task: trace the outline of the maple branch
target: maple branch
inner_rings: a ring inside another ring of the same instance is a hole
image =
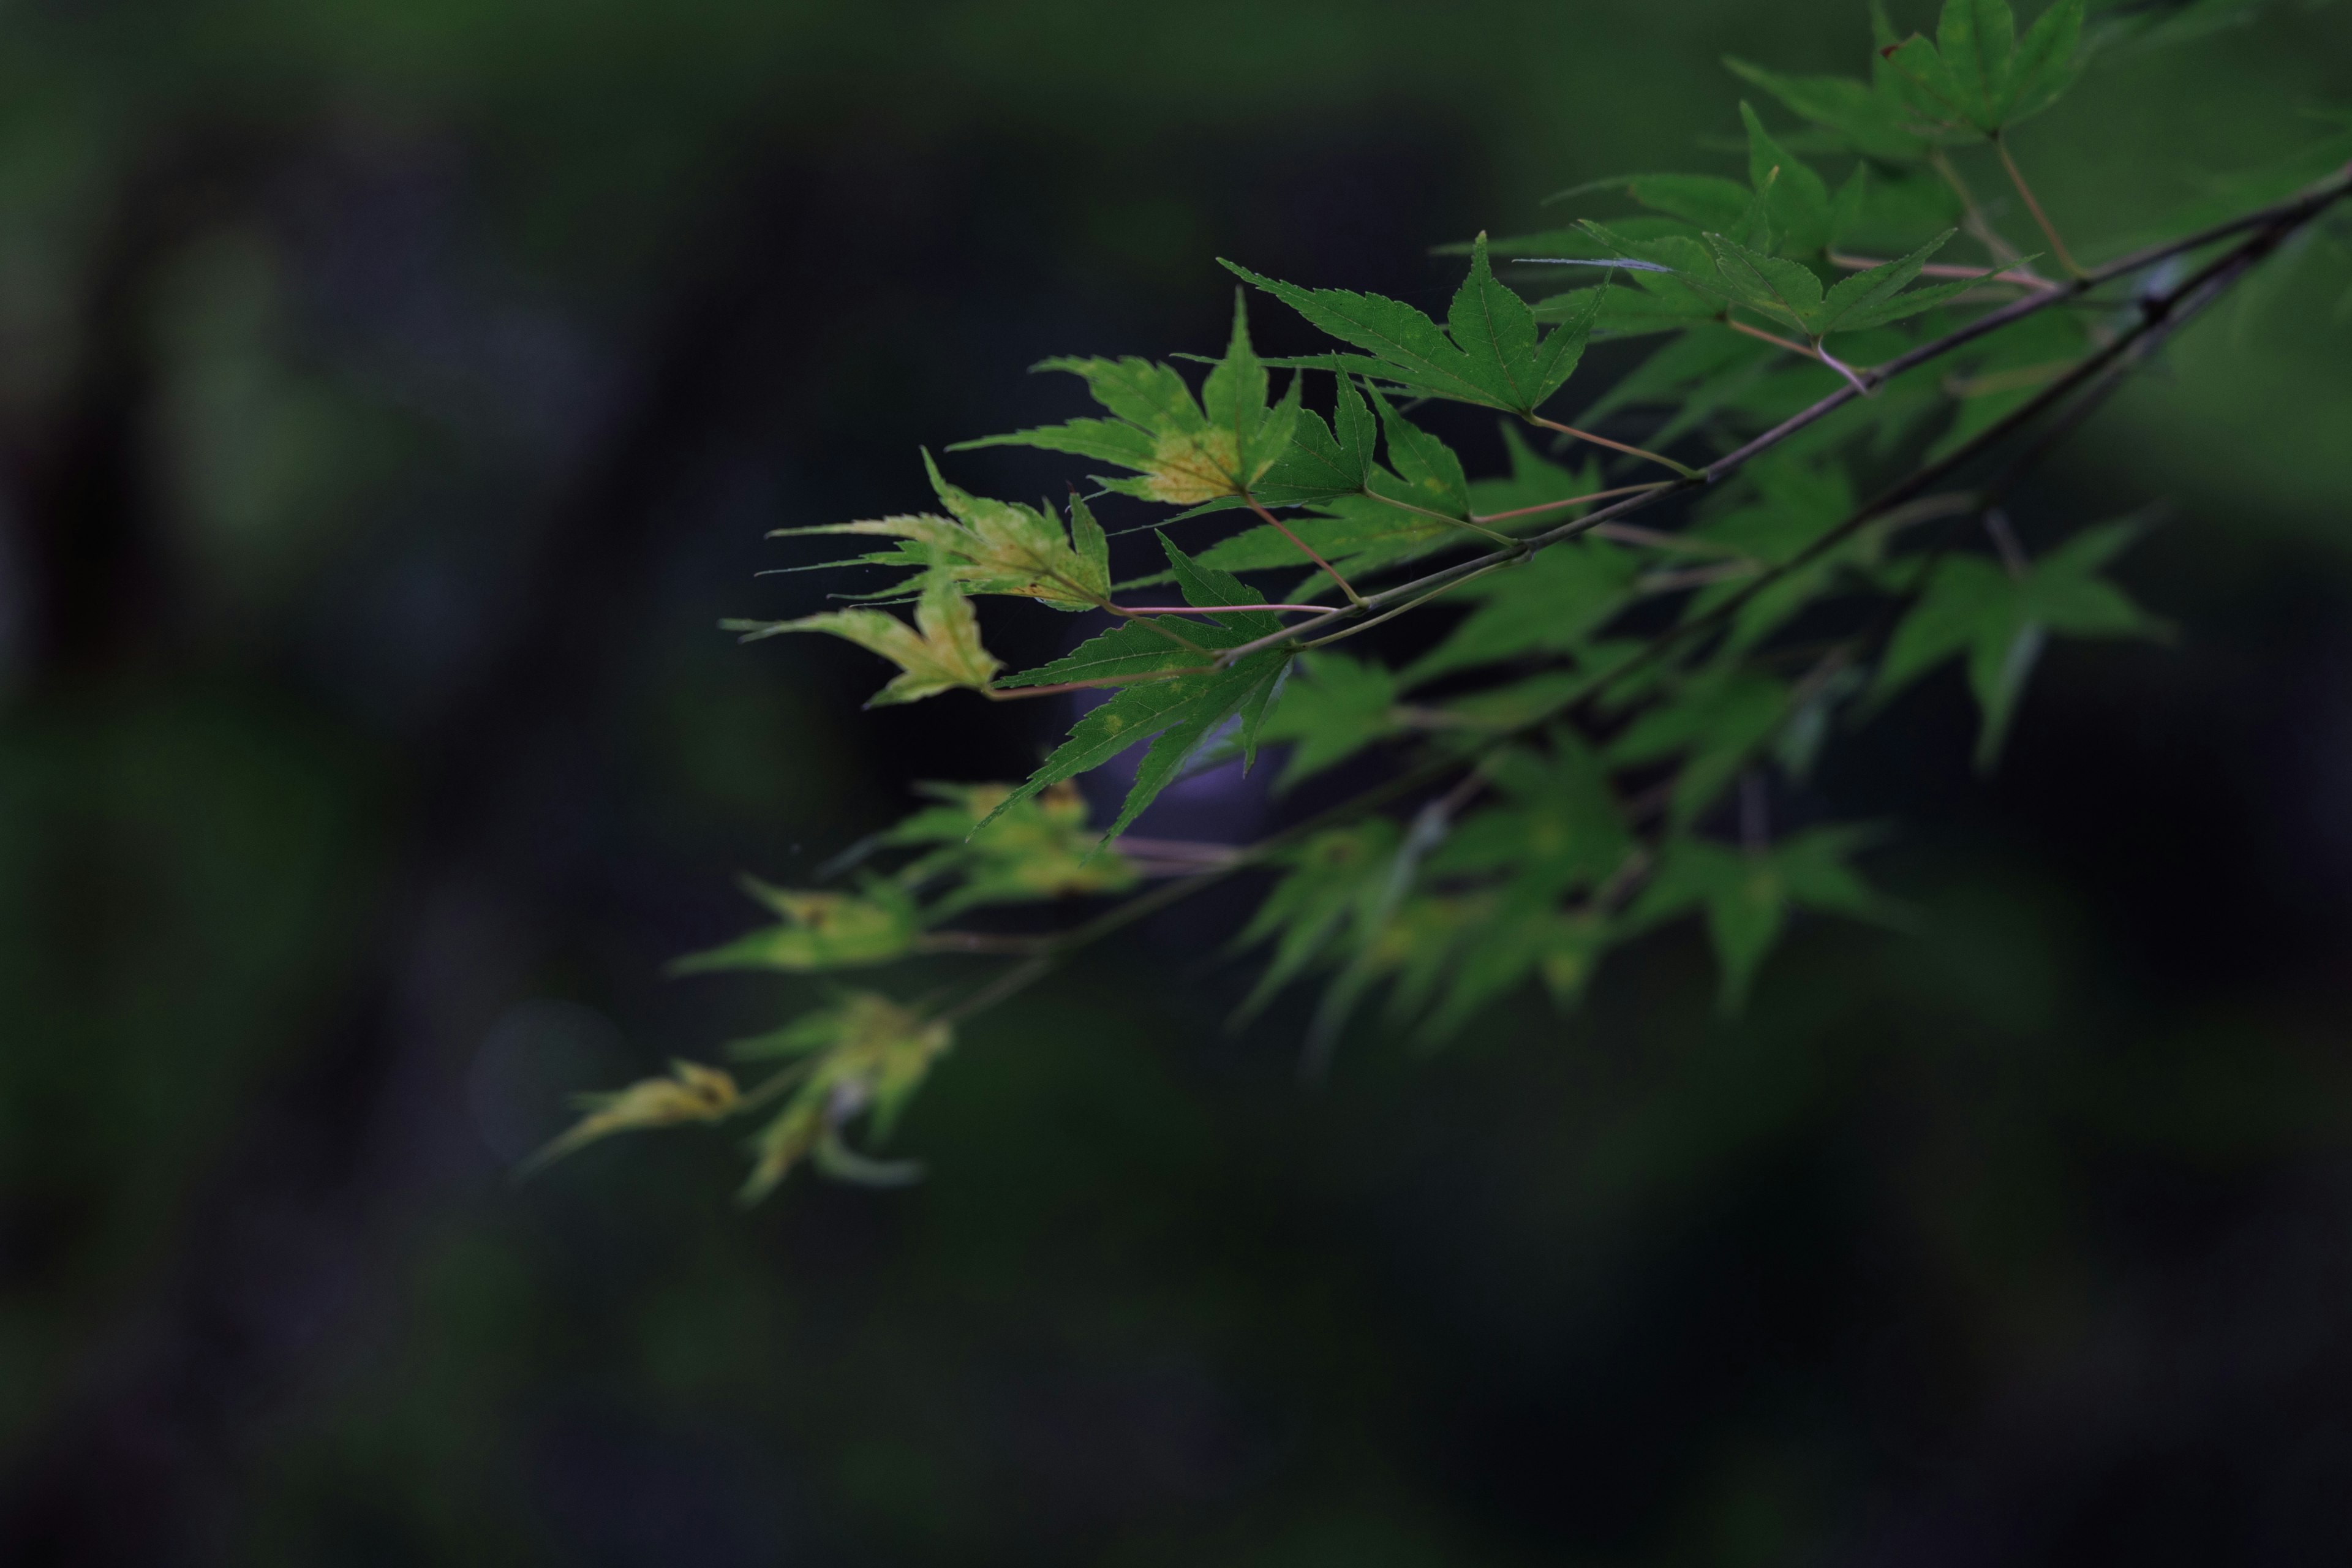
[[[1494,562],[1478,570],[1454,577],[1426,594],[1396,605],[1371,618],[1328,636],[1317,638],[1303,645],[1307,647],[1319,647],[1349,637],[1412,610],[1466,582],[1517,563],[1516,559]]]
[[[1704,615],[1663,633],[1636,655],[1605,671],[1570,701],[1584,701],[1621,676],[1651,661],[1687,637],[1723,625],[1769,585],[1822,557],[1876,519],[1918,499],[1925,490],[2064,404],[2051,430],[1973,500],[1977,507],[2074,428],[2121,384],[2129,372],[2221,295],[2304,223],[2306,216],[2278,222],[2246,244],[2210,263],[2183,283],[2142,305],[2142,321],[2079,363],[2074,371],[1951,453],[1916,470],[1780,564],[1757,577]],[[2349,184],[2329,200],[2352,193]]]
[[[1522,540],[1509,550],[1466,561],[1380,592],[1220,654],[1216,663],[1226,668],[1251,654],[1323,631],[1351,616],[1384,608],[1496,566],[1525,559],[1534,552],[1656,504],[1672,496],[1717,482],[1864,394],[1850,383],[1686,479],[1638,494]],[[2020,299],[1858,374],[1860,383],[1874,387],[2024,318],[2084,295],[2101,285],[2252,227],[2274,237],[2257,241],[2263,253],[2352,191],[2352,163],[2299,196],[2174,241],[2149,247],[2093,269],[2080,279]],[[2025,406],[2037,413],[2078,383],[2079,368]],[[2136,330],[2091,357],[2084,365],[2105,364],[2126,345],[2139,340]],[[1920,472],[1927,484],[1951,470],[1949,459]],[[2193,281],[2175,289],[2169,298],[2181,298]],[[2005,433],[2015,426],[2007,419],[1993,428]]]
[[[2161,296],[2142,302],[2142,321],[2029,402],[1957,449],[1885,490],[1785,563],[1761,574],[1709,612],[1656,636],[1639,654],[1602,670],[1553,712],[1581,703],[1688,637],[1720,626],[1772,583],[1812,562],[1873,522],[1911,522],[1979,509],[1984,494],[1926,496],[1922,492],[2063,403],[2057,425],[1995,484],[2002,483],[2081,422],[2135,367],[2310,218],[2352,192],[2352,164],[2329,181],[2287,202],[2133,254],[1994,312],[1866,374],[1881,381],[1927,362],[2002,325],[2135,270],[2252,228],[2265,231]],[[1328,826],[1348,821],[1432,784],[1468,760],[1457,752],[1425,759],[1374,787],[1247,846],[1234,847],[1224,860],[1150,890],[1042,943],[1039,951],[936,1016],[957,1024],[1026,988],[1085,946],[1274,857]],[[1859,395],[1850,385],[1702,471],[1702,477],[1647,488],[1609,508],[1530,537],[1510,551],[1451,567],[1364,599],[1364,609],[1416,598],[1528,558],[1538,548],[1604,526],[1613,518],[1710,482]],[[1225,663],[1361,612],[1339,608],[1220,656]],[[1647,870],[1647,853],[1637,848],[1608,887],[1619,898]],[[1484,742],[1489,747],[1528,727],[1501,729]],[[1383,621],[1411,603],[1373,618]]]

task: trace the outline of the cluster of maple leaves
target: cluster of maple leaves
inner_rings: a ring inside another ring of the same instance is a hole
[[[1735,1008],[1795,910],[1884,920],[1890,910],[1850,864],[1875,835],[1850,825],[1774,834],[1766,780],[1803,780],[1826,741],[1939,666],[1958,660],[1982,711],[1979,764],[1991,765],[2048,637],[2148,636],[2158,626],[2100,574],[2137,531],[2129,521],[2082,529],[2029,555],[1991,493],[1949,489],[1876,510],[1857,501],[1858,479],[1960,452],[2117,334],[2133,306],[2075,290],[2084,309],[2008,309],[2011,323],[1973,336],[1955,325],[2063,290],[1975,202],[1954,153],[1998,163],[2067,273],[2084,279],[2013,163],[2006,133],[2061,94],[2084,55],[2084,0],[2057,0],[2021,36],[2006,0],[1947,0],[1936,37],[1898,37],[1879,10],[1869,79],[1790,78],[1737,61],[1732,68],[1805,123],[1780,135],[1743,102],[1748,174],[1623,175],[1566,194],[1629,197],[1633,213],[1493,244],[1480,235],[1442,323],[1404,301],[1232,272],[1343,346],[1304,358],[1262,359],[1238,299],[1229,343],[1196,387],[1177,366],[1134,357],[1048,360],[1084,384],[1100,414],[950,447],[1029,446],[1094,464],[1060,509],[971,495],[923,458],[940,510],[784,531],[887,542],[838,565],[887,572],[850,606],[781,622],[728,624],[749,638],[815,632],[851,640],[898,667],[873,703],[1081,693],[1067,737],[1025,782],[936,787],[933,803],[858,850],[847,887],[751,889],[775,922],[681,966],[832,973],[935,952],[1002,952],[1024,977],[1061,952],[1055,942],[948,927],[984,906],[1133,893],[1145,881],[1260,865],[1277,874],[1237,945],[1266,953],[1245,1014],[1310,973],[1326,977],[1311,1044],[1321,1050],[1376,988],[1397,1022],[1439,1038],[1529,980],[1572,1005],[1610,947],[1691,914],[1705,921]],[[903,1179],[843,1140],[853,1121],[880,1136],[971,1010],[1008,986],[952,1004],[915,1005],[857,991],[736,1049],[740,1061],[786,1064],[752,1089],[698,1063],[595,1100],[556,1153],[614,1131],[765,1112],[746,1195],[762,1194],[802,1158],[851,1179]],[[1269,744],[1287,748],[1279,788],[1355,761],[1415,806],[1404,820],[1366,807],[1261,846],[1171,846],[1127,837],[1139,813],[1180,777]],[[975,598],[1014,596],[1103,624],[1060,658],[1012,672],[984,647]],[[1563,422],[1553,412],[1596,337],[1663,339],[1641,365]],[[1508,471],[1475,479],[1422,411],[1444,403],[1499,416]],[[1093,501],[1165,507],[1150,559],[1124,581]],[[1121,809],[1095,827],[1071,781],[1143,746]],[[1588,281],[1531,300],[1496,275],[1496,257],[1571,268]],[[1328,647],[1411,609],[1447,621],[1393,661],[1380,639]],[[1877,372],[1945,331],[1933,378]],[[1651,502],[1681,504],[1679,528],[1621,521]],[[1807,155],[1848,164],[1834,190]],[[1598,432],[1646,426],[1642,447]]]

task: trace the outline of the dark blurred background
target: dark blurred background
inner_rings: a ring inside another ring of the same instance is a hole
[[[1969,776],[1972,713],[1956,677],[1928,686],[1827,766],[1822,807],[1903,825],[1875,873],[1921,911],[1911,934],[1803,926],[1738,1026],[1713,1019],[1710,963],[1687,931],[1614,957],[1586,1016],[1508,1008],[1434,1058],[1363,1031],[1319,1093],[1297,1088],[1295,1011],[1236,1037],[1221,1026],[1247,974],[1213,958],[1239,906],[1169,920],[972,1026],[899,1131],[931,1178],[901,1194],[793,1183],[742,1215],[730,1139],[688,1133],[603,1146],[519,1188],[505,1172],[564,1117],[563,1096],[698,1055],[820,994],[782,979],[663,980],[664,962],[746,925],[736,870],[789,882],[908,806],[910,780],[1017,775],[1057,716],[963,700],[862,715],[879,662],[815,638],[736,647],[718,618],[806,613],[824,589],[762,531],[919,505],[916,448],[1077,412],[1072,387],[1023,372],[1045,353],[1214,350],[1231,301],[1219,254],[1282,276],[1441,300],[1455,269],[1432,244],[1542,225],[1547,192],[1619,171],[1740,166],[1730,52],[1792,70],[1860,69],[1868,37],[1859,0],[1106,5],[584,0],[55,0],[0,19],[0,1556],[8,1564],[1590,1564],[2343,1563],[2352,1530],[2352,332],[2326,323],[2346,277],[2306,269],[2202,324],[2020,504],[2030,538],[2171,496],[2176,514],[2123,568],[2175,643],[2057,649],[1993,781]],[[2103,68],[2019,145],[2076,245],[2124,237],[2324,129],[2304,111],[2352,100],[2352,10],[2282,7],[2256,26]],[[1035,494],[1067,465],[982,453],[956,471],[976,489]],[[1068,624],[1012,615],[991,640],[1034,657]]]

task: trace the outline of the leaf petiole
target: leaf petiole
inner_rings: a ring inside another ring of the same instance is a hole
[[[1573,506],[1671,487],[1674,481],[1654,481],[1649,483],[1609,489],[1560,500],[1490,514],[1472,514],[1470,521],[1475,524],[1491,523],[1514,520]]]
[[[1361,607],[1363,597],[1335,567],[1279,520],[1253,496],[1244,492],[1242,498],[1247,506],[1265,522],[1279,532],[1332,579],[1352,605]]]
[[[2014,266],[2022,259],[2022,253],[2008,243],[1992,226],[1963,177],[1946,153],[1938,148],[1931,156],[1930,164],[1961,200],[1964,214],[1963,226],[1982,244],[2003,268]]]
[[[1502,546],[1511,546],[1517,542],[1509,536],[1482,526],[1481,521],[1491,520],[1456,518],[1366,489],[1360,493],[1366,498],[1388,506],[1475,532]]]
[[[1180,615],[1210,616],[1236,613],[1236,606],[1215,606],[1163,605],[1125,606],[1106,604],[1105,608],[1115,614],[1126,616],[1138,616],[1156,615]],[[1333,607],[1328,605],[1264,604],[1243,606],[1249,611],[1290,611],[1323,613]]]
[[[2048,240],[2060,262],[2074,278],[2081,279],[2088,276],[2086,270],[2074,260],[2011,153],[2004,139],[1997,132],[1990,139],[2011,183],[2025,204],[2031,215]]]
[[[1699,471],[1656,453],[1589,432],[1538,416],[1523,416],[1532,424],[1578,439],[1664,466],[1685,479],[1699,478]]]
[[[1928,263],[1921,266],[1919,271],[1922,276],[1956,279],[1975,279],[1990,284],[2011,284],[2043,290],[2058,289],[2061,285],[2036,273],[2029,267],[2000,268],[1982,268],[1956,264]],[[1832,250],[1825,254],[1832,265],[1850,270],[1866,270],[1888,264],[1885,259],[1850,256]]]
[[[1084,689],[1101,689],[1160,680],[1181,676],[1215,673],[1220,667],[1213,665],[1158,669],[1129,676],[1114,675],[1090,679],[1019,688],[983,687],[975,689],[992,701],[1010,700],[1059,694]]]

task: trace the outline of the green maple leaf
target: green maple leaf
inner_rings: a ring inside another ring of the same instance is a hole
[[[1781,241],[1779,247],[1794,256],[1818,253],[1830,241],[1832,219],[1832,198],[1823,179],[1769,133],[1753,110],[1744,100],[1739,106],[1748,140],[1750,182],[1757,195],[1761,200]]]
[[[1438,984],[1428,987],[1444,993],[1416,1032],[1423,1042],[1435,1045],[1458,1033],[1481,1007],[1506,994],[1531,974],[1540,978],[1559,1006],[1568,1008],[1580,997],[1601,956],[1617,933],[1610,919],[1593,910],[1557,909],[1550,901],[1514,887],[1481,907],[1463,908],[1464,922],[1454,937]]]
[[[1062,451],[1108,461],[1130,470],[1133,477],[1106,480],[1108,489],[1141,499],[1189,508],[1236,504],[1287,450],[1300,407],[1297,379],[1280,403],[1268,406],[1268,369],[1251,345],[1242,292],[1237,289],[1234,323],[1227,353],[1208,374],[1198,401],[1174,368],[1132,356],[1115,360],[1063,357],[1042,362],[1035,369],[1065,371],[1080,376],[1112,417],[1081,420],[957,443],[950,451],[1011,445]]]
[[[2004,127],[2046,110],[2061,97],[2079,74],[2082,34],[2085,16],[2084,0],[2060,0],[2047,8],[2019,42],[2011,59],[2008,80],[2009,95],[2000,118]]]
[[[1394,710],[1398,685],[1394,674],[1383,665],[1367,664],[1342,654],[1309,651],[1300,658],[1299,666],[1261,729],[1264,743],[1292,742],[1293,750],[1276,787],[1282,791],[1400,731]]]
[[[1223,265],[1248,282],[1285,300],[1314,325],[1366,353],[1322,356],[1327,367],[1373,376],[1419,394],[1483,405],[1531,417],[1573,373],[1590,334],[1591,320],[1567,321],[1545,334],[1524,300],[1492,276],[1485,236],[1474,243],[1471,271],[1454,296],[1444,329],[1412,306],[1378,295],[1335,289],[1311,289],[1267,279],[1227,260]]]
[[[1133,886],[1139,874],[1130,861],[1114,850],[1097,849],[1097,835],[1087,826],[1086,802],[1075,787],[1066,784],[1051,787],[997,814],[1017,786],[1008,784],[933,784],[918,786],[939,803],[908,816],[878,837],[878,847],[932,848],[895,874],[898,884],[917,890],[943,877],[955,877],[957,884],[924,910],[923,922],[932,925],[975,906],[1121,892]]]
[[[1988,137],[2055,102],[2075,77],[2085,9],[2084,0],[2056,0],[2020,39],[2013,12],[2007,0],[1945,0],[1934,43],[1918,35],[1881,48],[1906,102],[1934,128],[1968,129]]]
[[[766,969],[806,973],[873,964],[903,956],[914,945],[919,923],[915,905],[908,891],[887,881],[875,881],[857,893],[775,888],[755,879],[745,878],[744,889],[778,916],[779,922],[706,952],[677,960],[671,966],[673,973],[687,973],[740,969]]]
[[[770,536],[868,535],[901,538],[902,545],[829,565],[866,564],[905,567],[955,584],[967,592],[1025,597],[1072,613],[1097,607],[1110,595],[1108,539],[1081,498],[1071,495],[1067,532],[1051,512],[973,495],[946,481],[927,450],[923,458],[935,491],[951,516],[916,514],[772,531]],[[903,593],[904,582],[868,596]]]
[[[2053,379],[2069,370],[2095,348],[2094,323],[2076,311],[2045,310],[1994,333],[1969,363],[1964,375],[1953,378],[1950,385],[1960,401],[1952,424],[1924,454],[1928,460],[1937,460],[1959,448],[2038,395]]]
[[[826,1175],[865,1184],[898,1186],[920,1178],[920,1167],[909,1163],[876,1161],[851,1149],[844,1136],[846,1125],[864,1116],[876,1140],[886,1139],[905,1106],[953,1042],[951,1026],[873,994],[850,992],[831,1006],[803,1016],[779,1031],[735,1043],[731,1053],[740,1060],[791,1059],[792,1096],[751,1143],[755,1164],[738,1197],[747,1206],[768,1195],[803,1158],[810,1159]]]
[[[1152,741],[1118,817],[1104,837],[1115,837],[1173,781],[1228,721],[1238,719],[1245,762],[1253,758],[1265,708],[1291,660],[1289,649],[1277,647],[1241,659],[1226,668],[1171,674],[1122,688],[1078,720],[1066,741],[995,810],[999,814],[1048,786],[1093,769],[1143,741]],[[1280,628],[1276,616],[1247,606],[1265,604],[1264,596],[1229,574],[1186,556],[1163,536],[1160,542],[1185,602],[1203,609],[1230,609],[1232,613],[1193,620],[1186,634],[1199,643],[1208,637],[1231,638],[1223,645],[1233,647]],[[1145,628],[1128,625],[1081,648],[1061,666],[1090,658],[1097,668],[1140,654]],[[1055,667],[1050,665],[1022,679],[1038,684]]]
[[[1631,553],[1604,541],[1589,537],[1553,545],[1512,569],[1465,586],[1463,593],[1485,599],[1441,644],[1405,670],[1402,684],[1414,687],[1454,670],[1544,654],[1573,652],[1629,602],[1639,562]]]
[[[1717,274],[1727,297],[1803,331],[1823,304],[1824,294],[1820,278],[1802,263],[1766,254],[1726,235],[1709,234],[1704,237],[1714,252]]]
[[[1815,313],[1802,326],[1816,341],[1832,332],[1868,330],[1905,320],[1975,287],[1976,279],[1965,279],[1904,292],[1956,231],[1948,230],[1905,257],[1860,271],[1830,287]]]
[[[1614,765],[1634,765],[1680,756],[1684,759],[1673,786],[1670,820],[1679,827],[1697,818],[1757,752],[1763,749],[1788,716],[1788,689],[1781,682],[1758,673],[1735,670],[1710,674],[1693,680],[1634,720],[1607,748],[1607,757]]]
[[[1703,911],[1723,973],[1721,1008],[1727,1015],[1742,1006],[1757,970],[1783,931],[1790,908],[1803,908],[1878,921],[1891,918],[1888,907],[1846,864],[1853,853],[1877,837],[1872,828],[1849,826],[1811,830],[1762,849],[1746,850],[1687,837],[1669,840],[1651,881],[1628,913],[1629,925],[1649,928],[1695,909]]]
[[[1868,84],[1856,79],[1828,77],[1789,77],[1727,56],[1724,62],[1732,71],[1772,94],[1792,112],[1839,135],[1857,153],[1893,163],[1915,163],[1927,158],[1932,145],[1913,130],[1913,118],[1888,79]]]
[[[940,573],[927,584],[917,605],[914,625],[877,608],[831,611],[783,622],[722,621],[722,628],[742,633],[744,642],[793,632],[819,632],[839,637],[900,665],[900,673],[867,701],[867,707],[910,702],[959,688],[986,689],[1001,665],[982,645],[977,619],[969,600],[955,590],[949,573]]]
[[[1459,458],[1445,443],[1404,418],[1374,386],[1370,405],[1343,372],[1332,427],[1307,412],[1291,452],[1260,484],[1256,498],[1267,504],[1311,504],[1318,514],[1292,520],[1285,526],[1320,555],[1350,573],[1394,565],[1473,536],[1463,526],[1474,506],[1501,510],[1559,500],[1598,487],[1597,468],[1581,475],[1533,456],[1512,426],[1503,426],[1513,462],[1513,478],[1469,483]],[[1280,529],[1262,525],[1218,542],[1199,557],[1202,563],[1232,573],[1297,566],[1300,558],[1297,543]],[[1371,458],[1376,430],[1384,431],[1390,463],[1384,467]],[[1542,519],[1554,523],[1576,514],[1564,506]]]
[[[1503,420],[1496,425],[1509,467],[1508,475],[1471,481],[1468,494],[1472,512],[1478,514],[1510,512],[1531,508],[1548,509],[1530,515],[1532,526],[1549,527],[1579,515],[1583,508],[1564,506],[1549,510],[1554,503],[1601,489],[1603,483],[1600,463],[1593,459],[1576,468],[1555,461],[1529,445],[1516,424]]]
[[[1555,194],[1549,201],[1560,202],[1602,191],[1622,194],[1641,205],[1702,229],[1723,229],[1739,222],[1753,203],[1753,190],[1724,176],[1680,174],[1644,174],[1612,176],[1592,180]],[[1530,236],[1512,237],[1493,242],[1493,248],[1513,255],[1557,249],[1572,241],[1573,231],[1550,231]],[[1468,254],[1471,246],[1454,245],[1440,247],[1444,254]]]
[[[1654,351],[1639,367],[1576,416],[1575,423],[1590,428],[1625,407],[1674,407],[1682,411],[1675,423],[1682,424],[1695,409],[1701,419],[1716,411],[1780,356],[1773,346],[1729,331],[1694,331],[1682,333]]]
[[[1317,834],[1278,858],[1286,872],[1232,944],[1237,952],[1273,940],[1275,948],[1262,977],[1237,1011],[1238,1017],[1249,1017],[1325,952],[1351,923],[1360,926],[1370,921],[1388,884],[1401,837],[1395,824],[1377,817],[1363,823]]]
[[[1956,554],[1941,561],[1925,591],[1891,638],[1871,695],[1882,701],[1947,658],[1965,653],[1969,683],[1983,714],[1976,759],[1979,769],[1990,769],[1998,756],[2027,680],[2051,633],[2089,637],[2159,636],[2163,626],[2097,573],[2139,532],[2140,523],[2127,520],[2084,531],[2016,577],[1985,557]]]
[[[1469,537],[1458,523],[1358,497],[1341,497],[1320,504],[1318,515],[1300,516],[1286,523],[1290,532],[1349,574],[1402,562]],[[1216,543],[1196,558],[1202,564],[1233,574],[1299,566],[1303,562],[1297,546],[1278,530],[1264,524]],[[1307,583],[1329,585],[1318,574]]]
[[[1766,566],[1779,567],[1790,561],[1853,513],[1854,502],[1851,483],[1842,467],[1817,467],[1788,458],[1767,458],[1751,467],[1746,477],[1757,492],[1752,502],[1709,520],[1695,531],[1695,537],[1734,550]],[[1822,594],[1864,546],[1858,536],[1754,592],[1734,615],[1725,645],[1727,653],[1755,647]],[[1692,596],[1685,615],[1694,620],[1711,615],[1731,595],[1747,591],[1747,578],[1734,578],[1705,587]]]
[[[1590,320],[1595,331],[1622,337],[1681,331],[1719,318],[1721,309],[1713,298],[1690,288],[1666,273],[1635,273],[1635,288],[1612,284],[1593,285],[1544,297],[1532,306],[1539,321]],[[1530,257],[1529,260],[1556,261],[1559,258]]]
[[[520,1170],[530,1173],[605,1137],[623,1132],[676,1126],[689,1122],[717,1122],[742,1110],[742,1099],[733,1077],[725,1070],[688,1060],[674,1059],[671,1076],[640,1080],[616,1091],[582,1094],[572,1097],[575,1107],[585,1113],[578,1122],[532,1154]]]
[[[1460,458],[1444,442],[1416,426],[1397,412],[1375,385],[1370,394],[1384,432],[1389,463],[1395,475],[1374,469],[1367,488],[1373,493],[1433,510],[1451,520],[1467,517],[1470,488]]]
[[[1958,94],[1962,109],[1979,128],[1989,132],[1999,128],[2000,112],[2009,100],[2010,68],[2016,46],[2014,16],[2006,0],[1947,0],[1939,17],[1937,45],[1948,79]]]
[[[1426,867],[1433,876],[1504,872],[1527,899],[1543,904],[1608,877],[1621,866],[1634,846],[1598,757],[1570,732],[1555,735],[1549,756],[1514,747],[1488,767],[1488,775],[1505,803],[1476,811],[1456,825],[1446,842],[1430,855]]]
[[[1130,618],[1088,640],[1065,657],[998,681],[1003,689],[1083,682],[1108,683],[1160,674],[1203,673],[1216,653],[1251,639],[1249,634],[1213,620],[1165,616]]]
[[[1727,304],[1746,307],[1801,333],[1815,344],[1832,333],[1880,328],[1938,305],[1976,285],[1970,279],[1905,291],[1937,251],[1953,237],[1949,230],[1905,257],[1841,279],[1825,290],[1820,276],[1804,263],[1769,254],[1727,235],[1710,233],[1696,240],[1673,237],[1643,241],[1589,222],[1583,226],[1624,263],[1667,272],[1694,290]]]
[[[1371,414],[1349,374],[1337,374],[1333,418],[1328,425],[1316,412],[1302,410],[1293,429],[1290,444],[1256,481],[1252,492],[1267,506],[1304,505],[1365,493],[1375,470],[1374,451],[1376,430]]]
[[[1560,670],[1543,673],[1498,687],[1487,689],[1448,701],[1439,710],[1465,731],[1507,731],[1526,729],[1559,711],[1590,688],[1593,676],[1577,671]]]

